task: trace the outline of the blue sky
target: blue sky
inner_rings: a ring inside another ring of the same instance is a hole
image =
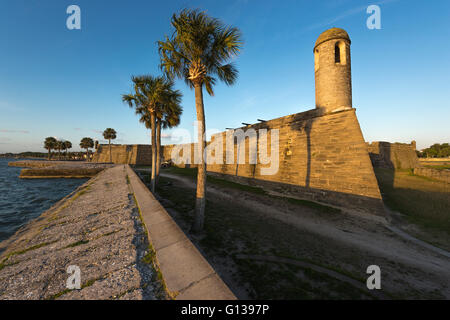
[[[334,1],[262,0],[147,1],[143,0],[116,1],[86,0],[0,0],[0,152],[43,151],[43,139],[49,135],[72,141],[75,151],[82,137],[88,136],[101,140],[101,131],[110,126],[118,131],[117,143],[150,143],[149,133],[130,109],[121,102],[121,94],[131,91],[131,75],[160,73],[158,55],[155,42],[171,32],[170,16],[184,7],[203,9],[212,16],[241,29],[246,44],[236,62],[241,76],[232,88],[221,84],[216,87],[214,97],[205,96],[207,129],[223,130],[227,127],[240,127],[242,122],[254,123],[258,119],[270,119],[314,108],[314,68],[312,48],[319,34],[330,27],[341,27],[348,31],[352,41],[353,102],[366,141],[409,142],[415,138],[420,149],[436,142],[450,142],[450,2],[445,0],[431,2],[398,0],[376,1],[338,0]],[[196,118],[193,92],[179,80],[176,87],[184,93],[183,103],[184,111],[180,127],[190,130]],[[67,7],[76,3],[81,9],[81,30],[66,29]],[[381,9],[381,30],[368,30],[366,7],[377,3]],[[170,138],[164,138],[163,143],[171,143]]]

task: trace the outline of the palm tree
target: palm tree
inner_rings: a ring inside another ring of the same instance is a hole
[[[112,163],[112,157],[111,144],[111,140],[117,139],[116,138],[116,132],[115,130],[111,128],[107,128],[103,133],[104,140],[105,139],[107,139],[109,143],[110,159],[110,163]]]
[[[65,156],[67,160],[67,152],[68,154],[67,150],[72,148],[72,144],[71,142],[66,140],[66,141],[63,142],[63,146],[65,151]]]
[[[81,141],[80,143],[80,147],[83,149],[86,149],[87,159],[88,162],[89,160],[89,148],[93,148],[94,147],[94,143],[93,139],[92,139],[88,137],[84,137]]]
[[[59,140],[56,142],[55,149],[58,150],[58,160],[61,160],[61,150],[65,149],[64,148],[64,142],[61,140]]]
[[[53,137],[47,137],[44,142],[44,148],[48,150],[48,160],[50,160],[51,154],[51,150],[55,148],[57,140]]]
[[[151,184],[151,191],[155,193],[156,183],[156,149],[157,145],[156,138],[156,119],[161,107],[168,98],[170,92],[172,91],[173,81],[172,81],[160,76],[156,77],[149,75],[142,76],[133,76],[132,80],[134,84],[134,93],[122,95],[122,100],[131,107],[135,107],[137,113],[141,113],[144,109],[149,111],[150,117],[151,135],[152,143],[151,145],[152,149],[152,161]]]
[[[161,164],[161,129],[172,128],[179,125],[181,115],[183,110],[180,104],[182,94],[177,90],[169,94],[170,97],[166,103],[162,105],[157,115],[156,136],[157,134],[156,144],[157,142],[156,161],[156,166],[155,179],[157,184],[159,176]],[[143,108],[137,108],[136,113],[140,115],[139,121],[145,125],[147,129],[151,129],[151,116],[147,109]]]
[[[198,168],[196,202],[196,212],[192,231],[198,232],[203,229],[205,206],[206,169],[204,157],[206,144],[205,137],[205,123],[203,97],[203,85],[210,96],[214,95],[213,87],[217,81],[215,77],[229,85],[234,84],[237,78],[238,72],[234,65],[229,61],[238,54],[242,46],[241,33],[237,28],[223,25],[221,21],[210,17],[203,12],[196,10],[183,9],[179,14],[172,15],[171,23],[175,30],[170,38],[166,36],[164,41],[158,41],[159,52],[161,57],[161,68],[169,78],[179,78],[184,80],[190,88],[194,88],[198,127],[198,143],[201,159]]]

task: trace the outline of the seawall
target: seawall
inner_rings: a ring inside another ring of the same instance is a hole
[[[5,249],[0,255],[0,299],[23,299],[27,300],[58,299],[76,300],[81,299],[207,299],[233,299],[234,296],[218,277],[206,261],[185,236],[176,232],[176,225],[168,226],[172,220],[156,200],[148,195],[148,189],[137,181],[130,168],[122,165],[104,170],[21,229],[9,239],[0,243],[0,249]],[[80,271],[80,289],[74,290],[67,288],[67,281],[71,275],[68,270],[69,266]],[[166,229],[154,219],[166,215],[164,219],[159,221],[165,223]],[[160,247],[161,241],[166,241],[164,246]]]
[[[103,164],[86,162],[76,161],[38,161],[29,160],[25,161],[17,161],[8,163],[9,166],[21,167],[25,167],[21,172],[19,177],[25,179],[40,179],[63,178],[89,178],[93,177],[105,169],[115,165],[109,164]]]

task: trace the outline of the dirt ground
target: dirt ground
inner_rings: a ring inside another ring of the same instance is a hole
[[[189,231],[194,213],[195,181],[192,177],[175,174],[169,170],[163,170],[159,183],[158,196],[161,202],[201,251],[239,299],[450,299],[450,257],[431,250],[392,231],[389,224],[385,219],[370,215],[344,211],[303,201],[298,201],[248,190],[243,186],[231,183],[222,184],[217,180],[208,184],[205,232],[201,235],[191,235]],[[381,270],[381,290],[367,290],[366,280],[369,276],[366,271],[369,265],[378,265]]]

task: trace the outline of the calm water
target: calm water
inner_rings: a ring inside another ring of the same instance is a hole
[[[18,230],[22,226],[32,219],[37,217],[59,200],[74,190],[83,183],[88,179],[18,179],[21,168],[8,166],[8,162],[17,160],[0,158],[0,241],[7,239]]]

